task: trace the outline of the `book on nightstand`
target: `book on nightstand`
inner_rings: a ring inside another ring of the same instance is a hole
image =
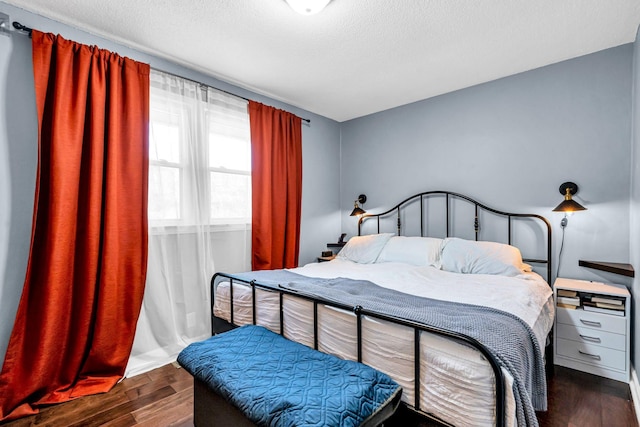
[[[578,295],[577,291],[563,289],[559,289],[557,292],[558,297],[577,297]]]
[[[617,299],[612,297],[592,296],[591,298],[591,302],[596,303],[608,304],[613,305],[622,306],[625,300],[621,299]]]
[[[558,296],[557,301],[557,303],[562,303],[560,304],[568,305],[579,306],[580,304],[580,298],[578,297],[568,297]]]
[[[618,305],[614,304],[602,303],[599,302],[595,303],[595,307],[613,310],[624,311],[624,306],[622,305]]]
[[[614,315],[619,316],[625,316],[625,310],[624,305],[620,306],[615,306],[611,305],[610,307],[617,307],[615,308],[606,308],[601,306],[602,303],[595,303],[587,301],[583,301],[583,310],[588,311],[602,313]]]
[[[570,304],[566,304],[558,302],[557,301],[556,306],[559,307],[567,309],[577,309],[578,307],[578,306]]]

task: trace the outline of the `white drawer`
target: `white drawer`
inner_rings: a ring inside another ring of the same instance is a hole
[[[556,352],[560,355],[589,364],[597,366],[603,366],[614,369],[626,371],[626,352],[611,349],[592,344],[581,343],[574,341],[558,338]]]
[[[626,334],[626,317],[586,311],[579,309],[566,309],[561,307],[557,307],[557,323],[561,323],[587,328],[602,330],[619,334]]]
[[[586,328],[560,323],[558,323],[556,331],[557,337],[560,338],[609,348],[621,351],[626,351],[626,335],[617,334],[591,328]]]

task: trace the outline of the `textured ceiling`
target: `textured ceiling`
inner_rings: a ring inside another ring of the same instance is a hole
[[[283,0],[2,0],[8,3],[146,52],[167,58],[225,81],[338,121],[347,120],[633,41],[640,21],[640,0],[332,0],[324,11],[316,15],[302,16],[292,11]]]

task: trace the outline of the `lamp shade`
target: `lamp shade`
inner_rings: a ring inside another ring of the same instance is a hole
[[[587,209],[575,201],[571,199],[569,199],[561,202],[557,207],[553,209],[553,211],[558,212],[570,212],[586,210]]]
[[[366,212],[356,204],[350,215],[351,216],[357,216],[365,214]]]
[[[552,210],[555,212],[572,212],[586,210],[586,208],[577,202],[572,199],[572,195],[576,194],[578,190],[577,184],[570,182],[566,182],[561,185],[559,189],[560,193],[564,195],[564,199],[557,207]]]
[[[354,208],[351,213],[350,216],[358,216],[362,215],[366,213],[366,211],[362,209],[359,205],[359,203],[362,204],[366,203],[368,197],[364,194],[360,194],[356,200],[354,202]]]

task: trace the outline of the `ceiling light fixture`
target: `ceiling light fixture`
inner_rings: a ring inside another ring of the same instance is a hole
[[[300,14],[305,15],[312,15],[318,13],[324,9],[331,0],[285,0],[293,10]]]

